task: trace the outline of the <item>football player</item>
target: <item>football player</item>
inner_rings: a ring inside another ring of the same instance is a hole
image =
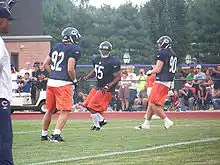
[[[120,67],[121,69],[120,59],[109,55],[112,49],[112,45],[109,41],[105,41],[101,43],[99,47],[100,55],[95,57],[92,62],[94,67],[94,69],[86,76],[83,78],[86,79],[96,77],[97,81],[96,87],[93,88],[90,92],[88,96],[83,105],[90,111],[92,120],[93,120],[94,126],[92,126],[91,130],[95,131],[99,131],[101,126],[102,126],[108,123],[107,122],[102,116],[104,112],[107,108],[112,98],[116,86],[120,80],[121,78]]]
[[[168,92],[172,87],[173,89],[173,81],[177,66],[177,57],[175,53],[172,49],[172,39],[167,36],[163,36],[158,39],[157,43],[159,51],[158,50],[157,56],[157,60],[156,65],[153,69],[148,71],[147,74],[148,75],[156,74],[156,79],[155,83],[154,83],[150,94],[148,100],[148,106],[147,111],[145,116],[145,120],[143,124],[134,128],[139,129],[149,129],[150,127],[150,121],[153,115],[155,114],[157,115],[164,120],[164,126],[166,129],[170,128],[173,124],[173,122],[169,119],[167,117],[162,107],[168,94]]]
[[[11,73],[10,60],[10,56],[7,50],[4,42],[2,38],[0,36],[0,164],[3,165],[12,165],[14,164],[12,154],[12,134],[11,113],[11,108],[10,104],[12,97],[12,86]],[[8,32],[9,28],[9,20],[12,20],[13,18],[10,11],[13,6],[15,3],[14,1],[0,0],[0,33],[4,33],[5,34]]]
[[[67,121],[69,114],[72,109],[72,84],[77,83],[75,69],[76,64],[79,59],[81,55],[81,50],[79,46],[78,47],[79,41],[81,36],[77,29],[72,27],[68,27],[62,31],[62,43],[59,43],[54,46],[45,60],[44,63],[45,68],[50,74],[47,85],[46,94],[46,107],[47,111],[44,116],[43,121],[41,140],[48,140],[48,130],[51,120],[52,115],[55,109],[60,110],[60,114],[57,120],[56,127],[53,134],[52,133],[51,141],[60,142],[64,141],[61,136],[61,132],[63,128]]]

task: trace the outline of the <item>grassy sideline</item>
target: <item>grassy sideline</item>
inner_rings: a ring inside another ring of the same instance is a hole
[[[153,120],[151,123],[151,130],[136,130],[132,128],[143,121],[139,120],[125,120],[109,120],[109,123],[99,132],[91,132],[89,129],[91,125],[91,120],[70,120],[65,128],[63,132],[63,137],[66,142],[64,143],[40,142],[41,121],[37,120],[31,121],[13,120],[13,126],[14,136],[13,153],[15,165],[27,165],[41,162],[79,157],[129,150],[135,150],[147,148],[155,146],[186,141],[191,141],[214,137],[220,138],[220,119],[174,119],[175,124],[170,130],[164,130],[162,120]],[[51,163],[57,165],[77,165],[81,164],[90,165],[126,165],[140,165],[144,164],[155,165],[220,165],[220,140],[217,141],[198,143],[159,149],[150,151],[145,151],[134,153],[127,153],[119,155],[107,156],[95,158],[90,158],[82,160]],[[53,120],[51,127],[51,133],[55,124]]]

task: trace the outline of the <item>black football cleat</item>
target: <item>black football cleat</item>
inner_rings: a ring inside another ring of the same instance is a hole
[[[92,126],[91,129],[93,131],[100,131],[100,127]]]
[[[48,136],[47,135],[45,136],[41,136],[41,141],[48,141]]]
[[[96,126],[92,126],[90,130],[94,131],[96,128]]]
[[[100,127],[96,127],[93,131],[100,131]]]
[[[61,136],[60,134],[54,134],[54,136],[53,134],[50,140],[50,141],[55,142],[64,142],[64,141]]]
[[[100,126],[101,127],[107,124],[107,120],[103,119],[104,120],[99,122]]]

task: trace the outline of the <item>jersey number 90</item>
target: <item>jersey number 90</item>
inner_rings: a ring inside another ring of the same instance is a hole
[[[174,74],[176,72],[177,64],[177,57],[175,57],[171,56],[169,62],[170,65],[169,72]]]
[[[51,64],[51,70],[58,71],[62,71],[62,67],[61,69],[60,65],[64,59],[64,52],[57,53],[59,52],[55,51],[52,53],[51,59],[52,63]]]

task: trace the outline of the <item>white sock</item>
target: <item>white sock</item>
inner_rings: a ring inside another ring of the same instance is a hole
[[[103,121],[104,119],[104,117],[99,113],[97,113],[99,120],[99,121]]]
[[[53,134],[55,135],[56,134],[61,134],[61,130],[57,129],[55,129]]]
[[[148,126],[150,125],[150,121],[146,119],[145,120],[143,124],[143,125]]]
[[[47,136],[48,135],[48,131],[46,131],[42,130],[42,136]]]
[[[171,120],[170,119],[166,117],[165,119],[164,117],[164,122],[170,122]]]
[[[94,113],[96,114],[91,114],[91,115],[94,125],[95,126],[100,128],[99,119],[98,113]]]

